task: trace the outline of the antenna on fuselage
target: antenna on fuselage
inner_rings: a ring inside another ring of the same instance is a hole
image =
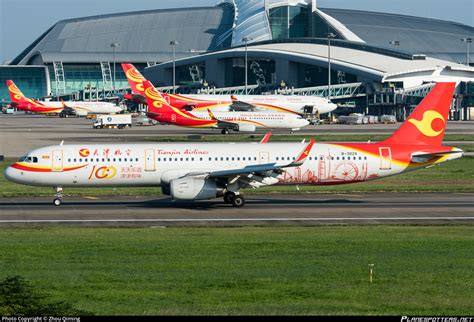
[[[59,145],[59,146],[63,146],[64,142],[64,140],[62,140]]]

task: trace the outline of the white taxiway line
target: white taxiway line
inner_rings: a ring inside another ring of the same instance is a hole
[[[346,218],[218,218],[214,219],[210,218],[191,218],[187,219],[183,218],[171,219],[94,219],[73,219],[69,220],[65,219],[55,220],[42,219],[36,220],[0,220],[0,223],[98,223],[111,222],[118,223],[122,222],[126,223],[133,222],[207,222],[246,222],[269,221],[281,222],[290,221],[375,221],[400,221],[407,220],[411,221],[430,220],[474,220],[474,217],[464,217],[459,217],[379,217],[357,218],[352,217]]]

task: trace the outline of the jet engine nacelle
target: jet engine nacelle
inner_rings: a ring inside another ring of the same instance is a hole
[[[239,124],[238,127],[238,131],[243,132],[255,132],[256,130],[256,126],[252,124]]]
[[[185,178],[174,179],[170,181],[170,194],[173,199],[184,200],[207,200],[211,199],[216,198],[223,195],[223,189],[218,188],[216,182],[208,179],[200,178],[185,177]]]

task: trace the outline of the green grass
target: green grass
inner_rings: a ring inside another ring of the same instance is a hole
[[[437,166],[383,179],[360,183],[343,185],[327,186],[273,186],[257,189],[249,189],[243,191],[247,194],[272,193],[322,193],[357,192],[451,192],[474,192],[474,157],[465,157]],[[154,196],[161,195],[161,187],[123,187],[121,188],[67,188],[64,192],[64,196]],[[41,196],[51,197],[54,193],[52,188],[33,187],[16,184],[8,181],[1,174],[0,179],[0,197]],[[2,162],[0,168],[1,173],[9,163]]]
[[[34,286],[50,293],[52,300],[63,300],[82,310],[90,311],[97,315],[213,315],[217,314],[322,315],[473,315],[472,291],[474,287],[474,260],[472,256],[472,246],[474,242],[474,226],[322,226],[312,227],[178,228],[78,228],[0,229],[0,278],[18,274],[31,281]],[[368,266],[375,263],[374,283],[368,283]]]

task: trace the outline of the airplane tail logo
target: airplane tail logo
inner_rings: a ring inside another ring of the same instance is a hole
[[[438,146],[442,144],[450,108],[455,88],[456,83],[437,83],[430,92],[415,109],[406,122],[402,124],[398,130],[388,139],[384,142],[391,144],[400,144],[427,145]]]
[[[133,64],[128,64],[122,63],[122,67],[129,83],[134,94],[144,95],[144,91],[145,91],[143,84],[146,80],[142,74],[135,68]]]
[[[428,137],[436,137],[442,133],[445,125],[445,121],[443,117],[439,112],[433,110],[429,110],[424,112],[423,117],[420,121],[414,118],[409,118],[408,122],[412,123],[422,134]]]
[[[144,88],[144,92],[149,108],[149,112],[156,112],[159,108],[161,112],[165,112],[169,110],[170,110],[170,108],[168,104],[163,97],[148,80],[145,80],[143,84]],[[161,110],[163,107],[165,111]]]
[[[13,81],[9,80],[7,80],[7,84],[10,95],[12,102],[18,103],[25,102],[26,100],[26,98],[19,88],[16,85]]]

